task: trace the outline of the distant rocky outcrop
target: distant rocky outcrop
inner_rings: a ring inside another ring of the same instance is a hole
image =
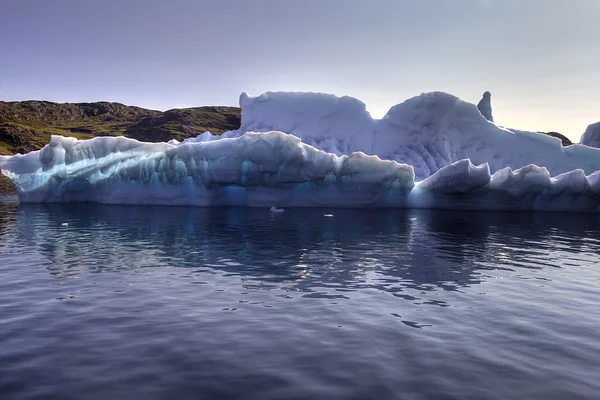
[[[538,132],[540,133],[557,138],[561,140],[563,146],[569,146],[573,144],[573,143],[570,139],[563,135],[557,132]]]
[[[123,135],[144,141],[154,142],[174,139],[181,140],[195,136],[208,130],[215,134],[240,128],[241,110],[235,107],[202,107],[170,110],[164,112],[109,102],[83,103],[56,103],[44,101],[23,101],[21,102],[0,102],[0,154],[24,153],[41,148],[48,143],[51,135],[73,136],[83,140],[98,136],[119,136]]]
[[[159,142],[175,139],[181,141],[190,137],[195,137],[206,131],[217,134],[230,130],[239,129],[241,121],[241,116],[239,108],[231,107],[215,107],[210,106],[193,108],[168,110],[161,114],[146,117],[125,129],[124,134],[125,136],[144,141]]]
[[[477,107],[480,112],[488,121],[493,122],[494,122],[493,115],[492,116],[491,97],[491,92],[487,91],[485,93],[484,91],[482,98],[477,105]]]
[[[580,141],[581,144],[591,147],[600,148],[600,122],[589,125],[584,133],[581,138]]]

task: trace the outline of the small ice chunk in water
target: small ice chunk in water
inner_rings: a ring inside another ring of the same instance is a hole
[[[68,223],[62,223],[61,226],[66,227],[68,226]]]
[[[284,212],[284,209],[280,208],[275,207],[277,206],[273,206],[270,208],[270,212],[273,213],[279,213]]]
[[[333,214],[324,214],[324,217],[328,217],[332,218],[333,216]]]

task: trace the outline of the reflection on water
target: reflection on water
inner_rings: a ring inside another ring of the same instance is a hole
[[[121,373],[137,382],[161,375],[149,393],[122,382],[120,387],[157,399],[166,393],[188,393],[201,389],[214,396],[237,396],[249,389],[260,398],[348,398],[348,392],[364,398],[464,398],[548,397],[551,392],[569,396],[597,391],[597,382],[585,375],[595,361],[590,357],[598,347],[591,329],[600,321],[591,314],[599,274],[596,270],[600,248],[600,221],[596,216],[540,213],[479,213],[409,210],[290,209],[274,216],[264,209],[226,208],[134,207],[78,204],[60,205],[24,205],[0,200],[0,289],[10,292],[14,299],[0,311],[0,323],[7,328],[3,341],[22,346],[22,358],[43,350],[36,376],[15,358],[17,374],[1,368],[0,391],[27,398],[24,380],[37,376],[76,342],[95,355],[99,370],[88,367],[89,359],[78,355],[64,366],[81,373],[81,382],[62,388],[49,384],[46,392],[60,397],[68,387],[84,399],[120,395],[109,383],[118,380],[112,368],[124,361],[103,348],[116,339],[130,369]],[[79,334],[69,342],[55,341],[51,350],[39,344],[42,334],[30,328],[40,320],[46,321],[44,337],[62,337],[65,329]],[[163,364],[162,356],[176,349],[188,365]],[[544,364],[546,355],[568,366],[568,370]],[[149,350],[157,340],[166,340],[159,355]],[[30,322],[14,323],[15,312],[32,317]],[[59,299],[72,307],[57,309],[49,300]],[[479,384],[476,388],[459,384],[463,377]],[[212,360],[210,372],[202,368],[204,356]],[[235,319],[212,311],[237,311]],[[438,359],[446,359],[453,367],[435,365]],[[89,393],[95,385],[102,388],[95,397]],[[104,373],[109,381],[99,381],[95,375]],[[231,365],[243,353],[245,362]],[[556,388],[553,382],[562,380],[566,385]],[[168,332],[156,327],[168,323]],[[344,327],[343,333],[330,331]],[[258,305],[269,313],[251,307]]]
[[[249,285],[254,281],[267,282],[308,293],[312,292],[374,288],[401,295],[403,285],[431,291],[435,287],[450,290],[479,283],[481,274],[488,269],[519,267],[531,268],[558,267],[569,263],[569,255],[597,249],[599,220],[588,215],[533,213],[478,213],[414,210],[380,211],[294,209],[273,216],[263,209],[229,208],[140,207],[89,205],[30,205],[2,204],[0,214],[0,240],[20,247],[35,248],[51,262],[48,266],[50,273],[58,277],[69,277],[80,273],[119,270],[129,271],[161,266],[212,269],[242,276]],[[557,258],[556,251],[562,251],[563,257]],[[334,217],[323,217],[333,211]]]

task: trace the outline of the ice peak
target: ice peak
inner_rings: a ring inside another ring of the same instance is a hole
[[[494,122],[493,115],[492,116],[491,97],[491,92],[487,91],[485,91],[482,96],[482,98],[477,105],[477,108],[486,119],[491,122]]]

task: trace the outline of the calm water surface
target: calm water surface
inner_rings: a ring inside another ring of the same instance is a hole
[[[0,400],[11,399],[593,399],[600,398],[600,219],[595,215],[471,213],[428,211],[381,211],[294,209],[272,216],[264,209],[132,207],[87,205],[19,206],[12,198],[0,200]]]

